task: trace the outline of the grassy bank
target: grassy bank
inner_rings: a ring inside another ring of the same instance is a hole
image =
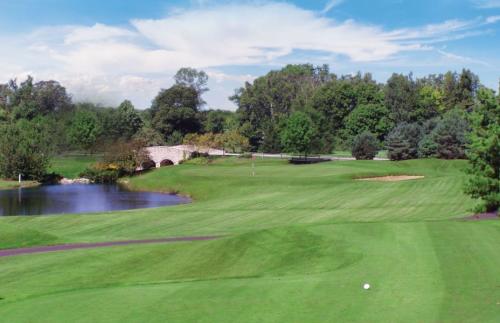
[[[225,159],[206,166],[189,164],[157,170],[128,180],[135,189],[162,191],[177,191],[192,196],[195,203],[181,206],[102,214],[0,219],[0,247],[147,238],[190,235],[223,234],[222,239],[210,241],[119,247],[0,258],[0,316],[3,320],[19,322],[39,321],[54,322],[80,321],[215,322],[317,322],[323,321],[420,322],[495,321],[500,315],[498,284],[500,265],[496,247],[500,242],[500,221],[466,222],[459,219],[468,214],[475,203],[462,193],[464,161],[423,160],[403,162],[335,162],[305,166],[292,166],[283,161],[255,160],[255,177],[249,160]],[[424,175],[425,179],[403,182],[359,182],[355,176],[402,175]],[[373,286],[369,292],[360,288],[365,281]]]
[[[52,160],[51,165],[49,172],[53,172],[61,175],[66,178],[74,179],[79,177],[80,173],[93,163],[94,163],[98,160],[100,156],[96,155],[89,155],[71,154],[69,155],[58,156]]]
[[[21,183],[17,182],[19,181],[5,180],[1,180],[0,178],[0,190],[7,189],[13,189],[21,187],[31,187],[39,185],[39,183],[32,181],[24,181]]]

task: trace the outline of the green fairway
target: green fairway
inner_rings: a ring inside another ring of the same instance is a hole
[[[89,242],[194,235],[224,235],[219,240],[102,248],[0,258],[0,322],[85,322],[108,321],[137,322],[468,322],[496,322],[500,316],[500,259],[496,248],[500,243],[500,221],[467,222],[460,219],[469,214],[475,203],[462,193],[465,161],[420,160],[400,162],[347,161],[294,167],[281,160],[256,160],[254,177],[251,160],[223,159],[208,165],[187,164],[158,170],[127,180],[134,189],[182,193],[193,197],[194,202],[188,205],[102,214],[0,218],[0,248],[79,242]],[[367,182],[353,180],[360,176],[404,175],[423,175],[423,179],[401,182]],[[368,292],[361,288],[366,281],[373,287]]]
[[[79,177],[80,173],[87,168],[90,164],[94,163],[98,160],[99,156],[95,155],[69,155],[59,156],[53,159],[49,171],[54,172],[63,176],[67,178],[75,178]]]

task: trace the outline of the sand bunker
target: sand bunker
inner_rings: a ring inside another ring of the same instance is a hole
[[[364,181],[368,181],[387,182],[394,182],[411,180],[422,179],[425,177],[423,176],[417,176],[403,175],[400,175],[396,176],[389,176],[375,177],[359,178],[355,180]]]

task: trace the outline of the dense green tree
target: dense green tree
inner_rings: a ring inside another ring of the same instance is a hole
[[[471,113],[475,103],[475,99],[477,92],[479,88],[479,78],[473,73],[469,69],[464,69],[460,75],[460,78],[458,84],[457,95],[458,107],[463,109]]]
[[[379,143],[376,137],[372,133],[365,131],[354,138],[351,151],[353,156],[358,160],[373,160],[377,154],[379,150]]]
[[[6,110],[2,107],[0,107],[0,123],[5,122],[8,120],[8,114]]]
[[[280,129],[281,129],[280,125],[273,123],[269,122],[263,125],[263,131],[262,142],[259,149],[263,152],[273,153],[277,153],[281,152],[281,146]]]
[[[242,131],[249,139],[253,150],[259,150],[259,147],[264,143],[265,129],[270,124],[278,124],[295,111],[301,110],[306,106],[310,105],[311,99],[316,89],[330,80],[335,77],[329,73],[328,66],[315,67],[308,64],[302,65],[289,65],[278,71],[271,71],[266,75],[255,80],[252,84],[246,83],[244,87],[237,90],[235,95],[230,98],[239,106],[237,112],[239,116],[240,125],[243,129]]]
[[[433,135],[431,134],[426,134],[420,141],[418,145],[418,157],[421,158],[437,157],[438,144],[437,144]]]
[[[176,136],[180,135],[181,137],[188,133],[198,132],[200,129],[200,124],[195,110],[185,107],[179,107],[175,108],[166,106],[161,108],[152,120],[152,125],[154,129],[163,134],[166,140],[177,132]]]
[[[42,81],[35,83],[33,88],[35,95],[34,101],[40,114],[45,115],[50,113],[59,112],[64,112],[70,110],[72,106],[71,97],[67,93],[65,88],[55,81],[51,80],[52,81]]]
[[[28,78],[19,85],[15,79],[0,88],[0,104],[2,104],[9,110],[13,112],[15,118],[20,119],[32,119],[38,116],[44,116],[49,114],[66,112],[72,108],[71,98],[67,93],[65,88],[55,81],[42,81],[35,83],[32,77],[28,75]]]
[[[439,118],[428,120],[423,126],[423,131],[424,135],[419,144],[419,157],[435,157],[445,159],[454,159],[465,158],[465,152],[468,141],[469,126],[468,122],[461,111],[454,109],[456,110],[449,111]]]
[[[475,98],[480,87],[479,78],[469,70],[463,68],[461,74],[454,72],[447,72],[443,77],[443,102],[446,110],[451,110],[455,108],[460,108],[470,112],[475,104]]]
[[[16,179],[21,173],[24,179],[35,180],[39,180],[43,178],[48,168],[52,151],[51,139],[47,134],[46,124],[42,117],[31,121],[21,120],[15,123],[0,125],[0,162],[0,176],[4,178],[12,179]]]
[[[182,144],[185,134],[182,133],[178,131],[173,131],[166,139],[166,145],[170,146],[174,146]]]
[[[116,133],[115,139],[119,139],[129,140],[143,127],[143,121],[131,102],[128,100],[124,100],[119,106],[116,110],[114,126],[114,130]]]
[[[137,141],[143,142],[145,146],[161,146],[165,145],[165,139],[162,134],[153,129],[153,128],[149,126],[145,126],[139,130],[134,136],[133,139]]]
[[[85,150],[92,151],[102,130],[101,125],[97,117],[96,113],[90,110],[82,110],[77,111],[68,130],[68,137],[70,141],[76,146]]]
[[[318,120],[315,120],[320,132],[324,136],[329,137],[328,141],[333,141],[333,137],[339,135],[343,129],[345,124],[345,120],[358,105],[379,104],[383,101],[383,93],[379,85],[372,79],[370,74],[363,76],[359,74],[353,77],[349,77],[345,76],[340,79],[335,79],[324,85],[316,91],[312,99],[311,108],[319,114]],[[326,146],[332,146],[331,144],[325,143]]]
[[[417,121],[418,117],[417,105],[418,97],[418,87],[411,74],[407,76],[402,74],[393,74],[389,79],[385,87],[385,104],[390,113],[392,119],[396,124],[404,122],[409,123]]]
[[[369,132],[377,137],[378,140],[383,141],[385,137],[393,127],[393,124],[389,117],[389,110],[382,104],[361,104],[354,109],[345,120],[345,128],[343,132],[343,136],[345,140],[349,141],[358,135],[364,132]]]
[[[420,121],[427,120],[431,119],[437,116],[444,111],[443,95],[440,89],[429,85],[421,84],[418,90],[417,99],[417,109],[415,113],[415,117],[416,121]]]
[[[478,92],[479,105],[473,115],[471,142],[468,151],[468,155],[470,163],[469,173],[471,176],[465,191],[474,198],[480,199],[483,203],[482,208],[487,211],[495,211],[499,209],[500,205],[500,105],[499,101],[495,99],[493,92],[489,90],[483,89]]]
[[[243,153],[248,150],[249,146],[249,142],[247,138],[242,135],[236,130],[231,130],[219,135],[220,136],[218,140],[221,144],[221,148],[228,152],[237,153]]]
[[[168,89],[163,90],[159,93],[153,102],[151,110],[152,116],[152,125],[155,130],[163,134],[167,142],[182,142],[182,138],[185,134],[198,132],[201,128],[200,121],[198,117],[198,109],[201,104],[197,92],[193,87],[181,85],[175,85]]]
[[[388,151],[388,155],[389,159],[394,160],[400,160],[413,159],[418,157],[418,145],[423,135],[422,127],[415,123],[409,124],[403,123],[398,125],[391,131],[387,137],[386,142],[386,147]]]
[[[160,109],[164,107],[175,108],[182,108],[180,107],[188,108],[194,111],[198,111],[201,104],[197,93],[195,89],[189,86],[179,85],[173,85],[171,88],[161,90],[158,95],[154,99],[150,110],[153,117]]]
[[[306,158],[313,148],[313,142],[317,135],[315,126],[309,116],[302,112],[295,112],[288,119],[285,126],[281,132],[281,141],[285,152],[303,154]]]
[[[206,132],[219,133],[223,133],[224,131],[236,128],[235,113],[231,111],[219,110],[208,110],[206,111],[201,111],[201,119],[203,127],[203,131]]]

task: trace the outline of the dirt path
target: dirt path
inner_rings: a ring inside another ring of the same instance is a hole
[[[142,244],[165,243],[188,241],[202,241],[218,239],[221,236],[191,236],[187,237],[177,237],[157,239],[137,240],[113,241],[109,242],[87,243],[80,243],[48,246],[32,247],[0,250],[0,258],[3,257],[14,256],[26,254],[46,253],[51,252],[63,251],[77,249],[89,249],[106,247],[132,245]]]
[[[486,213],[476,214],[471,216],[465,217],[464,220],[476,221],[485,220],[490,220],[499,219],[499,214],[496,212],[488,212]]]

